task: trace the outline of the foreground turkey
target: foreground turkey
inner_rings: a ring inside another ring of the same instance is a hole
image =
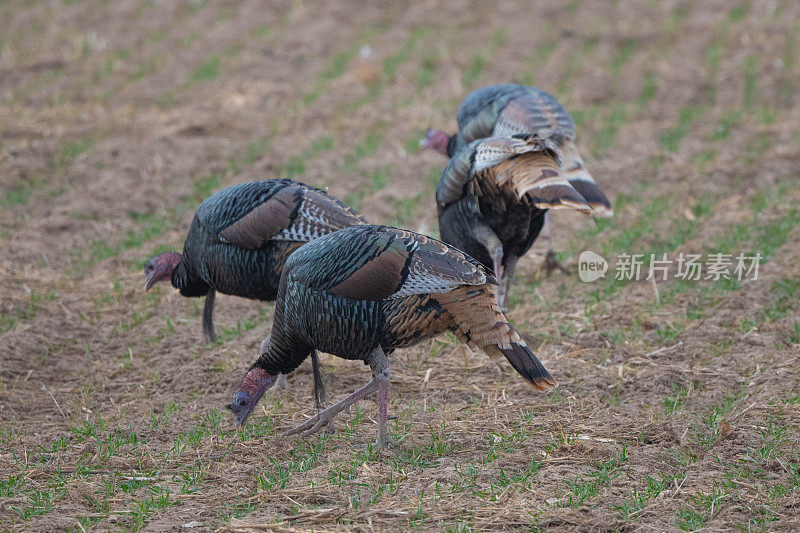
[[[452,157],[476,140],[493,136],[510,138],[516,135],[534,135],[553,141],[561,152],[563,166],[560,170],[563,176],[585,199],[593,216],[608,217],[613,215],[610,202],[598,186],[586,168],[575,143],[576,131],[574,120],[556,98],[547,92],[531,87],[515,84],[501,84],[481,88],[468,95],[459,107],[457,115],[458,132],[451,136],[440,130],[430,130],[422,145]],[[555,267],[565,270],[555,259],[551,236],[549,214],[545,211],[543,220],[538,224],[543,227],[548,243],[548,253],[544,264],[548,272]]]
[[[348,359],[362,360],[372,368],[372,380],[340,402],[322,411],[285,434],[316,432],[328,424],[339,412],[377,390],[379,407],[377,444],[382,447],[388,443],[386,423],[390,373],[387,355],[397,348],[409,346],[450,329],[462,342],[481,349],[492,357],[505,356],[521,376],[536,390],[545,391],[558,385],[508,322],[496,303],[494,279],[477,261],[445,243],[413,232],[384,226],[365,226],[344,229],[313,241],[292,255],[286,264],[280,285],[272,331],[264,345],[264,351],[248,372],[235,392],[231,405],[238,425],[242,425],[266,390],[274,384],[277,375],[289,373],[316,349]]]
[[[351,225],[366,224],[364,218],[341,202],[319,189],[287,179],[272,179],[236,185],[215,193],[201,204],[189,229],[182,254],[172,251],[159,254],[145,267],[147,291],[158,281],[169,281],[186,297],[206,297],[203,315],[203,332],[207,340],[212,341],[216,338],[213,325],[213,306],[216,292],[264,301],[275,300],[282,270],[287,258],[306,242]]]

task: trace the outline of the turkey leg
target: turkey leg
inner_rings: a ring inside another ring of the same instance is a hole
[[[492,229],[478,222],[473,231],[474,238],[484,247],[492,258],[493,266],[493,272],[498,284],[498,295],[497,293],[498,304],[502,307],[506,297],[506,288],[503,280],[504,276],[503,259],[503,247],[501,242]]]
[[[378,387],[379,419],[378,422],[378,434],[376,444],[378,448],[382,448],[389,444],[387,425],[388,415],[388,398],[390,378],[390,369],[388,359],[382,349],[379,346],[371,355],[369,362],[373,375],[373,381],[377,379]]]
[[[390,374],[388,359],[382,349],[378,347],[370,353],[366,361],[372,369],[372,380],[338,403],[321,411],[301,424],[285,432],[284,436],[296,434],[307,436],[317,432],[332,421],[339,413],[377,390],[379,403],[379,423],[377,444],[380,448],[389,443],[387,427],[388,413],[388,393]]]
[[[501,283],[504,287],[503,296],[502,300],[498,299],[499,306],[504,313],[508,311],[508,298],[513,281],[518,259],[515,255],[509,255],[507,258],[505,267],[504,278]]]
[[[215,301],[215,289],[210,289],[206,295],[203,313],[203,331],[204,337],[207,342],[216,342],[216,336],[213,324],[213,313]]]
[[[555,251],[553,246],[552,231],[550,216],[550,211],[548,210],[543,214],[544,218],[543,228],[542,232],[547,240],[548,249],[542,267],[548,277],[556,269],[561,270],[564,274],[569,274],[569,270],[557,260]]]

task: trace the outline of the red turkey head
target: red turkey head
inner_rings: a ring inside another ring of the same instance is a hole
[[[167,281],[171,279],[172,272],[179,263],[182,257],[180,253],[172,251],[167,251],[156,256],[145,266],[146,282],[145,288],[148,292],[156,282],[163,281]]]
[[[424,149],[432,149],[445,155],[448,155],[448,144],[450,140],[450,136],[445,131],[428,129],[425,138],[421,140],[420,147]]]
[[[269,388],[273,386],[278,376],[268,374],[264,369],[255,366],[250,369],[233,395],[232,403],[225,406],[234,413],[237,427],[243,426],[246,420],[257,404],[260,399]]]

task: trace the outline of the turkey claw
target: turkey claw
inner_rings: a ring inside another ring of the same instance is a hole
[[[387,436],[385,443],[381,443],[379,438],[373,442],[369,443],[356,444],[352,444],[353,447],[358,448],[365,451],[370,449],[370,447],[376,450],[380,450],[386,448],[392,448],[396,450],[400,450],[401,446],[400,442]]]
[[[379,449],[388,448],[392,448],[398,451],[401,447],[399,442],[387,436],[385,443],[381,443],[380,440],[376,440],[373,444],[375,446]]]
[[[290,389],[290,386],[285,375],[283,374],[279,374],[277,379],[274,385],[281,389],[286,390]]]
[[[556,270],[560,270],[565,274],[569,274],[569,269],[557,260],[555,252],[553,250],[549,250],[546,255],[543,263],[541,268],[545,273],[548,278],[552,272]]]
[[[333,429],[333,419],[335,415],[332,415],[325,411],[321,411],[321,412],[295,427],[288,430],[283,433],[283,436],[288,436],[298,434],[303,437],[306,437],[318,432],[327,426]]]

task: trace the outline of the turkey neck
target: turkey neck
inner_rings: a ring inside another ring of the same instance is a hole
[[[183,296],[192,297],[197,297],[206,295],[209,291],[210,287],[196,276],[184,255],[179,263],[174,269],[171,276],[171,282],[173,286],[178,289]]]
[[[449,138],[447,145],[447,156],[452,158],[460,147],[462,147],[464,143],[459,143],[459,135],[460,134],[456,133]]]
[[[304,343],[289,340],[278,328],[273,327],[269,345],[254,364],[253,366],[261,368],[271,375],[288,374],[294,370],[311,354],[312,348]]]
[[[280,374],[287,374],[295,369],[310,355],[313,348],[308,342],[288,332],[285,327],[287,323],[285,314],[286,284],[281,283],[274,315],[272,331],[269,337],[269,343],[266,349],[253,365],[263,369],[269,374],[275,375]]]

